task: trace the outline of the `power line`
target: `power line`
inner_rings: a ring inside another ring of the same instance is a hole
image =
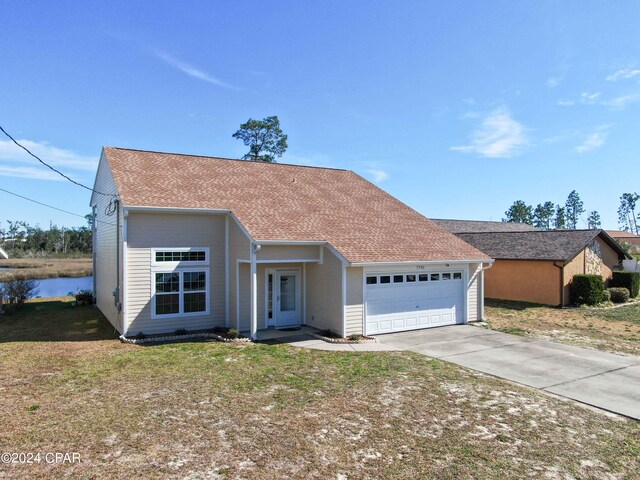
[[[74,180],[60,171],[48,164],[16,140],[0,125],[0,130],[15,144],[41,163],[48,168],[61,176],[72,183],[85,189],[98,194],[111,197],[117,198],[117,195],[113,194],[100,192],[79,182]]]
[[[20,198],[45,207],[49,208],[71,215],[85,219],[85,216],[56,207],[27,197],[7,190],[0,187],[0,191],[1,191],[6,193]],[[109,222],[105,222],[101,220],[96,220],[97,222],[117,227],[117,225]]]

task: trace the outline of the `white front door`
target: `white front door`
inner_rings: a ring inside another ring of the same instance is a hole
[[[276,328],[282,327],[297,326],[301,323],[300,290],[300,278],[299,271],[295,270],[283,270],[281,271],[276,271],[274,289],[274,310],[275,324]]]

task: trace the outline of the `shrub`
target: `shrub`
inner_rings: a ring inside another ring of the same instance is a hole
[[[240,337],[240,333],[238,330],[234,328],[230,328],[227,333],[227,338],[234,339],[236,339]]]
[[[571,285],[571,295],[573,303],[592,305],[598,304],[604,300],[604,283],[603,278],[599,275],[593,275],[579,274],[574,276]]]
[[[147,337],[145,333],[141,331],[136,334],[135,338],[139,340],[145,339]]]
[[[640,272],[626,272],[614,271],[610,283],[610,287],[617,287],[626,288],[629,292],[631,297],[633,298],[637,297],[640,293]]]
[[[608,289],[612,303],[626,303],[630,297],[630,293],[628,289],[623,287],[613,287]]]
[[[187,335],[188,333],[188,331],[187,330],[183,328],[178,328],[180,329],[176,329],[174,333],[176,334],[174,335]]]
[[[611,294],[609,290],[610,289],[607,289],[603,291],[603,302],[607,302],[611,301]]]
[[[15,278],[0,284],[0,299],[2,299],[0,306],[5,313],[12,313],[17,310],[20,309],[26,300],[36,295],[38,284],[35,280],[29,279],[17,279]],[[8,304],[8,306],[2,304],[4,303]]]
[[[73,295],[75,295],[76,301],[80,302],[81,301],[92,304],[93,302],[94,304],[94,299],[92,290],[79,290]]]

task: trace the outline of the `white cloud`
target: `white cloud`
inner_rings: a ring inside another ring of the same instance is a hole
[[[389,176],[387,172],[383,170],[375,169],[370,169],[366,171],[371,175],[371,176],[373,180],[375,183],[379,183],[389,178]]]
[[[169,65],[181,71],[189,76],[214,85],[227,88],[235,89],[236,88],[203,71],[176,58],[162,51],[156,51],[155,55]]]
[[[582,144],[576,147],[576,151],[579,153],[584,153],[598,148],[602,146],[605,142],[609,134],[605,130],[609,127],[605,126],[601,127],[595,132],[591,134],[586,137]]]
[[[80,155],[70,150],[63,149],[53,146],[46,142],[38,142],[25,139],[16,140],[45,162],[63,171],[67,170],[95,171],[98,163],[98,158]],[[7,163],[28,163],[38,167],[32,167],[32,171],[38,172],[41,171],[57,175],[47,171],[46,167],[40,167],[36,159],[32,157],[10,140],[0,140],[0,161],[6,176],[8,171],[21,172],[26,172],[27,170],[12,166],[7,166]],[[42,179],[52,179],[49,175],[36,177]]]
[[[466,111],[468,112],[464,112],[460,117],[460,119],[466,120],[467,119],[476,119],[480,117],[481,116],[479,112],[475,111]]]
[[[595,105],[604,106],[616,109],[621,109],[627,106],[628,104],[640,101],[640,94],[635,93],[633,94],[623,95],[606,100],[601,98],[602,96],[601,92],[583,92],[577,101],[572,99],[561,99],[556,102],[558,106],[572,106],[578,103],[586,105]]]
[[[600,102],[604,105],[613,108],[623,108],[627,105],[634,102],[640,100],[640,94],[630,94],[627,95],[616,97],[610,100]]]
[[[561,82],[563,79],[563,77],[549,77],[546,82],[546,86],[549,88],[554,88],[558,86]]]
[[[623,68],[606,77],[606,81],[615,81],[627,79],[630,79],[639,75],[640,75],[640,69]]]
[[[10,177],[25,178],[39,180],[60,181],[64,181],[64,178],[51,171],[37,168],[35,167],[20,167],[4,165],[0,164],[0,176]]]
[[[601,92],[582,92],[580,96],[581,103],[592,104],[596,103],[598,99],[601,95]]]
[[[471,142],[469,145],[451,147],[451,150],[469,153],[476,153],[484,157],[499,158],[511,157],[515,154],[524,146],[529,144],[528,140],[525,134],[525,127],[514,119],[506,107],[500,107],[489,114],[472,135]]]

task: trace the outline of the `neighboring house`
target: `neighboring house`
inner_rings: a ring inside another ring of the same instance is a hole
[[[570,284],[575,274],[595,274],[602,275],[605,281],[611,278],[613,268],[620,266],[622,260],[631,258],[604,230],[550,230],[546,231],[493,232],[457,233],[459,237],[495,259],[493,267],[485,273],[484,296],[489,298],[524,301],[552,305],[571,305]]]
[[[636,235],[627,231],[623,231],[607,230],[607,232],[613,239],[622,244],[623,243],[628,244],[631,249],[633,253],[640,253],[640,235]]]
[[[0,246],[0,259],[8,259],[9,257],[8,253],[3,249]]]
[[[148,334],[226,326],[249,332],[254,339],[259,329],[288,327],[305,324],[342,335],[383,333],[474,321],[482,316],[483,301],[477,288],[492,259],[351,171],[266,163],[105,147],[101,156],[91,202],[95,218],[94,245],[95,291],[98,306],[118,331],[125,335]]]
[[[442,219],[430,219],[434,222],[453,233],[467,233],[490,232],[510,232],[533,231],[539,231],[539,229],[525,223],[489,221],[464,220]]]

